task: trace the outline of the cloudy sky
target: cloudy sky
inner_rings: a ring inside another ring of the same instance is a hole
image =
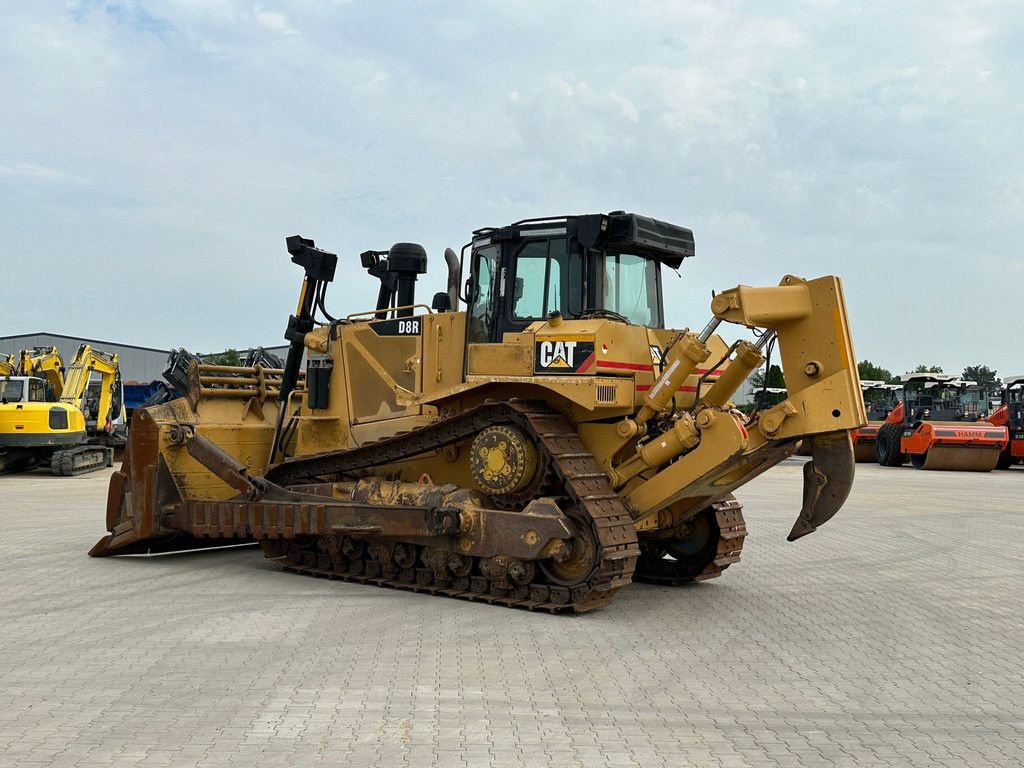
[[[1016,2],[628,2],[469,2],[154,0],[1,1],[0,43],[0,252],[3,266],[0,335],[43,330],[159,347],[184,346],[203,351],[279,343],[300,277],[284,250],[284,236],[298,233],[341,255],[343,268],[328,302],[336,314],[366,308],[376,288],[358,267],[358,252],[406,239],[423,243],[433,258],[429,294],[443,286],[442,249],[462,246],[472,229],[534,216],[628,209],[692,227],[698,256],[667,277],[668,318],[673,326],[704,324],[711,290],[828,273],[844,276],[858,355],[899,371],[923,362],[957,372],[966,364],[985,363],[1005,374],[1024,371],[1019,319],[1024,285],[1024,3]]]

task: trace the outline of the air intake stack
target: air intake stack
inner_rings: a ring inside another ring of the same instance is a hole
[[[387,252],[377,251],[367,251],[361,254],[362,266],[373,276],[381,281],[376,309],[378,318],[386,317],[388,308],[397,307],[405,307],[396,313],[396,317],[408,317],[414,315],[411,305],[415,303],[415,285],[418,276],[427,272],[427,253],[421,245],[414,243],[396,243]]]

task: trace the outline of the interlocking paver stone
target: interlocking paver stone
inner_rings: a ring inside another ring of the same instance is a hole
[[[1019,590],[1024,582],[1024,469],[984,475],[859,467],[853,496],[833,522],[795,545],[783,541],[800,503],[800,461],[792,460],[739,491],[751,533],[741,563],[714,582],[678,589],[633,585],[606,611],[579,617],[555,617],[282,574],[252,548],[145,558],[91,560],[84,555],[102,532],[106,473],[67,479],[33,474],[0,478],[0,695],[0,768],[28,766],[523,766],[843,766],[1016,766],[1024,764],[1024,610]]]

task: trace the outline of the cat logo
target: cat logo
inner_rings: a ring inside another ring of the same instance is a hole
[[[582,373],[594,366],[594,343],[592,337],[570,336],[538,339],[535,348],[535,373],[559,374],[569,374]]]
[[[574,368],[574,352],[576,345],[576,341],[545,341],[540,343],[539,354],[539,361],[542,368],[555,368],[570,369]]]

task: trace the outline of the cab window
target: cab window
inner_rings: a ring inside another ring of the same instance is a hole
[[[42,380],[34,379],[30,379],[29,384],[28,400],[31,402],[45,402],[46,400],[45,384]]]
[[[631,323],[653,327],[663,327],[663,319],[661,315],[658,286],[658,265],[656,261],[629,254],[607,253],[601,257],[601,267],[598,272],[602,288],[602,308],[613,311],[627,318]]]
[[[485,343],[490,340],[495,320],[493,288],[498,267],[498,246],[487,246],[476,251],[474,255],[473,277],[471,282],[469,295],[470,305],[467,334],[469,343]]]
[[[24,382],[21,380],[8,380],[2,382],[2,389],[0,389],[0,396],[3,402],[21,402],[24,389]]]
[[[568,254],[564,237],[548,240],[536,240],[525,243],[516,256],[511,317],[515,320],[533,320],[547,318],[552,312],[557,311],[566,316],[575,316],[580,312],[582,296],[582,263],[579,254]]]

